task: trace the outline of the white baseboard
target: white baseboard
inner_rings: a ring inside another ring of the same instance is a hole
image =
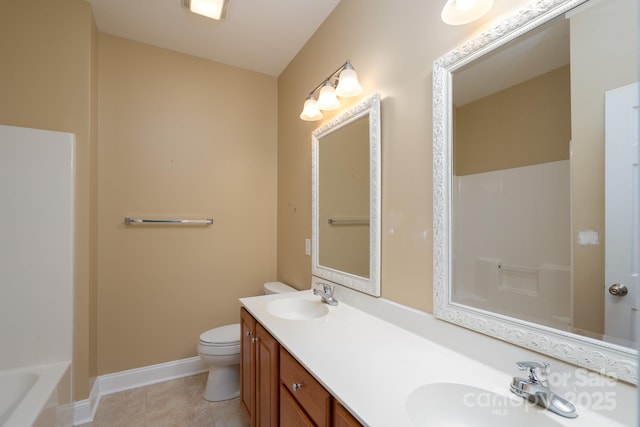
[[[74,426],[92,422],[102,396],[147,385],[198,374],[207,371],[209,367],[197,356],[190,358],[138,368],[100,376],[96,378],[88,399],[74,403]]]
[[[198,356],[190,358],[154,365],[134,369],[105,375],[98,377],[100,384],[100,396],[108,395],[113,393],[169,380],[197,374],[206,371],[207,367]]]
[[[100,379],[98,376],[94,382],[88,399],[78,401],[73,403],[73,426],[77,426],[94,421],[95,413],[99,405],[100,397]]]

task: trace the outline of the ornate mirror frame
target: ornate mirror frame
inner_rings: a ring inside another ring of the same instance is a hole
[[[539,0],[463,44],[435,61],[433,67],[433,203],[434,260],[433,309],[435,317],[570,363],[609,375],[630,383],[637,384],[637,354],[635,350],[574,334],[452,302],[450,286],[452,253],[451,247],[452,111],[452,72],[577,6],[587,0]]]
[[[312,240],[313,244],[312,257],[312,271],[313,275],[376,297],[380,297],[380,257],[381,177],[380,168],[381,162],[380,139],[380,94],[375,94],[351,107],[313,131],[312,136]],[[320,138],[347,125],[364,116],[369,116],[369,184],[370,198],[369,221],[370,233],[369,256],[369,277],[367,278],[320,265],[319,258],[319,160]]]

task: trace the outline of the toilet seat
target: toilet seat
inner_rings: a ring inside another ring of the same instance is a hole
[[[209,347],[219,347],[240,346],[240,337],[241,333],[240,324],[238,323],[215,328],[205,331],[200,336],[200,344]]]

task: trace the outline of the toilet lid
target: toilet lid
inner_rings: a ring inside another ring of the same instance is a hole
[[[281,282],[268,282],[263,285],[263,286],[265,290],[274,293],[278,294],[283,293],[288,293],[297,291],[297,290]]]
[[[207,344],[216,345],[228,345],[239,344],[241,332],[240,325],[239,323],[224,326],[208,330],[200,335],[200,341]]]

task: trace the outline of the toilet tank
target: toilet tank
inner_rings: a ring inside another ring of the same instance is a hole
[[[281,282],[268,282],[263,285],[264,293],[266,295],[273,294],[277,294],[293,292],[297,292],[297,290]]]

